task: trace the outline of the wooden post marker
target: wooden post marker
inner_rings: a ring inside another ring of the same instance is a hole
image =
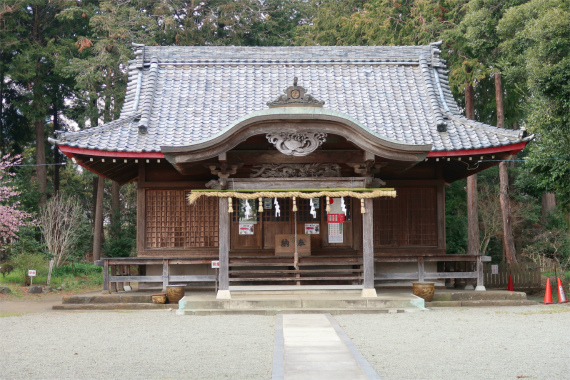
[[[28,270],[28,275],[30,278],[30,286],[32,286],[33,282],[33,277],[36,276],[36,270]]]

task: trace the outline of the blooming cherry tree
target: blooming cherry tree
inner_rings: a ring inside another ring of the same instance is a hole
[[[21,156],[10,157],[8,153],[0,159],[0,250],[2,250],[2,246],[13,239],[16,239],[19,228],[33,223],[33,216],[29,213],[19,210],[20,203],[17,197],[22,193],[14,189],[11,184],[12,178],[15,174],[8,171],[9,168],[22,162]]]

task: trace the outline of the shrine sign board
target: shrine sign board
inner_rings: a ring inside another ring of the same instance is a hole
[[[276,234],[275,237],[275,256],[287,256],[291,257],[294,255],[295,249],[294,243],[295,239],[295,234]],[[311,252],[311,236],[306,234],[297,234],[297,250],[299,256],[310,256]]]

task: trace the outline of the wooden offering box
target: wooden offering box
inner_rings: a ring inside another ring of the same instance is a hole
[[[295,249],[294,243],[295,239],[295,234],[277,234],[275,237],[275,256],[288,256],[292,257],[294,255]],[[298,256],[310,256],[311,252],[311,236],[306,234],[298,234],[297,236]]]

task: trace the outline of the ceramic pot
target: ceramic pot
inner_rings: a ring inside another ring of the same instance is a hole
[[[167,300],[165,292],[160,294],[154,294],[152,295],[152,299],[153,303],[158,304],[165,304]]]
[[[168,285],[167,288],[166,295],[169,303],[174,304],[174,303],[178,303],[178,301],[184,297],[185,293],[185,285]]]
[[[434,294],[435,289],[434,285],[436,285],[432,282],[413,282],[413,294],[424,299],[427,302],[431,302],[432,299]]]

